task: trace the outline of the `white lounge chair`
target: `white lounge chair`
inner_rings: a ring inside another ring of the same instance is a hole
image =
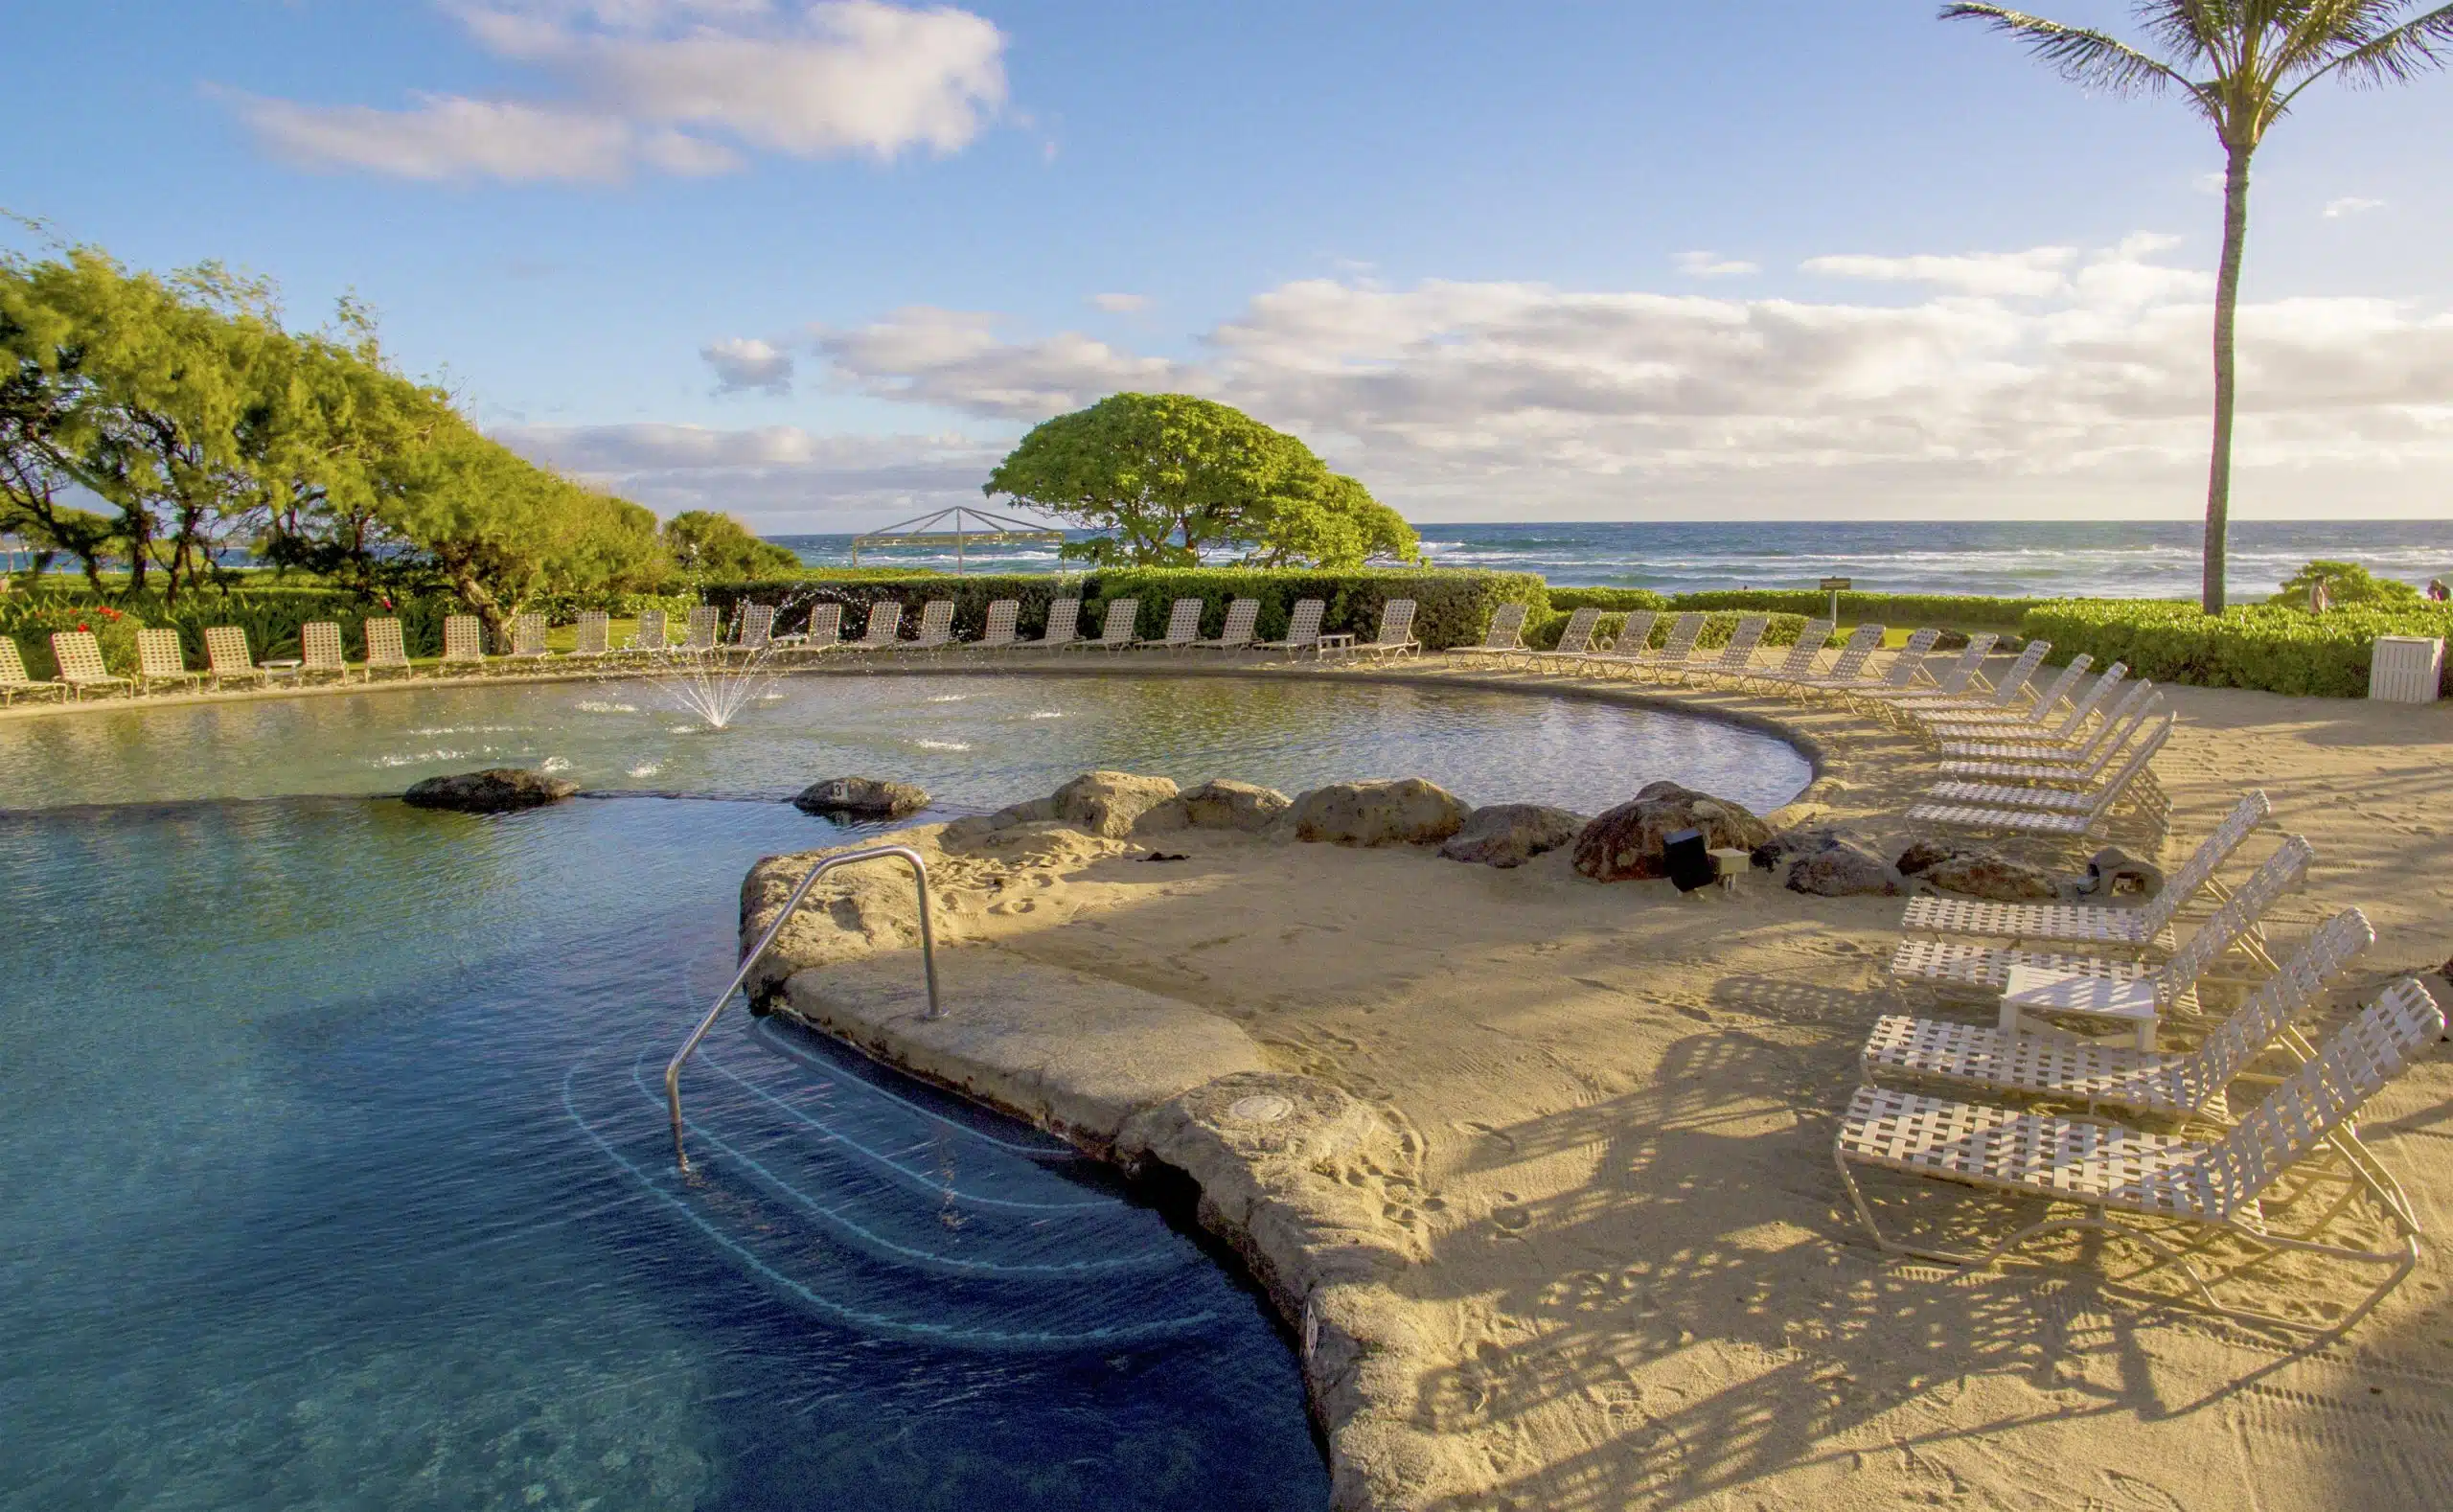
[[[1988,803],[1941,802],[1913,805],[1905,816],[1912,822],[2012,834],[2075,836],[2094,834],[2106,820],[2115,802],[2137,781],[2167,740],[2176,717],[2168,712],[2151,733],[2134,745],[2130,755],[2113,776],[2091,793],[2081,794],[2087,806],[2075,812],[2045,812],[2035,807],[2005,807]],[[2035,798],[2022,798],[2022,804],[2034,804]],[[2047,790],[2034,790],[2041,796]]]
[[[1591,644],[1602,611],[1598,608],[1587,606],[1571,610],[1555,646],[1547,650],[1526,650],[1523,656],[1523,663],[1529,667],[1539,665],[1545,670],[1565,670],[1565,665],[1593,659],[1596,654]],[[1648,619],[1645,623],[1647,635],[1650,624]]]
[[[1411,632],[1411,625],[1416,609],[1416,601],[1410,599],[1393,599],[1385,602],[1377,634],[1373,640],[1356,642],[1343,649],[1346,654],[1367,656],[1375,659],[1417,654],[1422,648]]]
[[[544,666],[550,655],[547,645],[548,629],[546,616],[542,613],[531,612],[516,615],[512,623],[512,645],[506,658],[514,670]]]
[[[838,603],[822,603],[813,607],[802,630],[771,638],[770,644],[775,653],[781,655],[819,655],[843,647],[840,635],[842,606]]]
[[[483,647],[483,624],[477,617],[470,615],[447,615],[444,625],[444,647],[439,671],[447,675],[457,669],[484,672],[487,660]]]
[[[1522,630],[1530,606],[1523,601],[1511,601],[1501,605],[1495,609],[1483,641],[1477,646],[1450,648],[1444,654],[1456,659],[1495,658],[1502,660],[1522,651]]]
[[[575,644],[570,652],[563,653],[568,658],[581,661],[601,660],[610,654],[609,630],[609,614],[600,611],[581,611],[575,622]]]
[[[1237,598],[1229,603],[1220,636],[1210,639],[1197,639],[1191,643],[1192,649],[1236,652],[1249,649],[1255,637],[1260,600],[1250,598]]]
[[[743,607],[736,648],[745,655],[757,655],[770,651],[773,643],[773,626],[778,612],[774,606],[753,603]]]
[[[1984,690],[1978,694],[1948,690],[1948,677],[1934,687],[1906,689],[1891,696],[1902,710],[1921,719],[1935,717],[1939,711],[2006,712],[2037,718],[2039,706],[2030,702],[2037,696],[2027,684],[2052,648],[2048,640],[2030,639],[1998,683],[1988,681],[1978,667],[1968,680]],[[1995,641],[1989,636],[1985,648],[1988,654]]]
[[[1724,677],[1738,682],[1752,670],[1755,652],[1769,624],[1769,616],[1751,615],[1741,617],[1718,655],[1698,660],[1690,659],[1679,675],[1703,682]]]
[[[1136,638],[1133,643],[1135,649],[1151,648],[1181,652],[1199,638],[1200,624],[1205,602],[1198,597],[1177,598],[1171,605],[1169,619],[1164,634],[1158,638]]]
[[[1922,796],[1945,803],[2044,810],[2058,813],[2087,813],[2122,796],[2120,787],[2134,786],[2148,774],[2146,767],[2131,759],[2108,775],[2102,769],[2120,750],[2116,743],[2107,743],[2097,768],[2075,770],[2050,779],[2047,784],[2019,781],[1999,782],[1945,781],[1926,788]],[[2167,714],[2147,740],[2159,743],[2166,737],[2173,716]]]
[[[2089,1112],[2099,1107],[2167,1115],[2227,1118],[2226,1090],[2270,1044],[2291,1033],[2293,1021],[2351,958],[2373,943],[2373,930],[2355,907],[2330,919],[2193,1052],[2177,1054],[2144,1051],[2111,1041],[2054,1032],[2006,1031],[1998,1027],[1892,1014],[1878,1019],[1860,1056],[1865,1079],[1941,1081],[2083,1104]]]
[[[2247,794],[2154,897],[2139,906],[2005,903],[1927,895],[1910,901],[1900,928],[1951,935],[1992,936],[2015,941],[2065,942],[2130,951],[2171,950],[2171,921],[2204,889],[2221,902],[2231,895],[2215,876],[2222,865],[2270,814],[2269,802],[2261,790]]]
[[[1603,673],[1623,663],[1641,663],[1651,657],[1650,638],[1661,618],[1661,611],[1645,609],[1627,612],[1617,630],[1605,645],[1591,645],[1601,634],[1597,620],[1590,628],[1586,642],[1588,648],[1578,654],[1566,652],[1571,634],[1562,632],[1560,655]],[[1573,631],[1572,616],[1568,631]]]
[[[709,652],[715,649],[722,622],[722,612],[713,605],[699,605],[689,609],[684,639],[679,649],[683,653],[697,653]]]
[[[2105,670],[2086,694],[2074,704],[2068,717],[2056,723],[2037,721],[2014,714],[1990,715],[1980,713],[1924,723],[1924,736],[1936,742],[2028,742],[2076,745],[2084,738],[2087,719],[2126,677],[2128,664],[2117,661]]]
[[[1094,639],[1082,639],[1071,644],[1080,648],[1118,652],[1136,644],[1135,633],[1139,608],[1139,600],[1135,598],[1120,598],[1108,602],[1100,634]]]
[[[1888,966],[1893,979],[1979,996],[2002,994],[2010,986],[2013,970],[2067,980],[2148,986],[2129,1000],[2087,1007],[2075,1004],[2067,1010],[2135,1025],[2142,1015],[2146,1024],[2171,1016],[2196,1017],[2198,979],[2255,928],[2273,903],[2302,880],[2314,855],[2305,838],[2292,836],[2161,965],[2109,955],[2038,951],[1958,939],[1907,939],[1896,948]]]
[[[138,693],[150,693],[156,684],[177,684],[192,692],[200,688],[205,675],[189,669],[185,663],[184,644],[177,630],[149,626],[137,630],[139,660],[136,683]]]
[[[54,631],[50,637],[59,682],[67,687],[72,700],[80,700],[89,691],[107,696],[114,689],[133,691],[132,679],[109,674],[95,633],[87,630]]]
[[[1865,669],[1881,648],[1888,628],[1878,623],[1860,623],[1841,646],[1829,666],[1823,671],[1797,677],[1764,676],[1758,678],[1773,692],[1798,697],[1810,697],[1828,692],[1845,692],[1871,681],[1865,675]]]
[[[1956,741],[1940,744],[1938,753],[1948,758],[1942,768],[1950,771],[1952,763],[1963,761],[2018,762],[2072,767],[2092,766],[2102,746],[2144,703],[2161,701],[2143,678],[2141,684],[2132,684],[2113,710],[2076,744],[2063,744],[2056,739],[2041,740],[2014,738],[2001,741]]]
[[[31,676],[25,664],[21,649],[13,636],[0,634],[0,704],[11,702],[17,697],[67,699],[73,691],[65,681],[55,679],[35,679]]]
[[[670,643],[666,611],[655,608],[645,608],[638,613],[632,641],[626,651],[632,654],[661,655],[669,649]]]
[[[1877,677],[1869,673],[1862,675],[1856,686],[1836,689],[1837,695],[1852,708],[1890,717],[1891,699],[1919,690],[1920,685],[1927,689],[1937,685],[1928,669],[1928,658],[1941,632],[1931,627],[1915,630],[1893,655],[1888,668]],[[1989,650],[1990,637],[1983,637]]]
[[[952,621],[955,606],[952,600],[930,600],[924,604],[921,619],[913,640],[900,644],[894,649],[905,653],[934,653],[952,643]]]
[[[1937,677],[1931,671],[1927,661],[1941,633],[1934,628],[1919,628],[1896,653],[1882,685],[1851,694],[1852,705],[1888,715],[1904,706],[1925,707],[1929,700],[1955,701],[1981,677],[1981,668],[1999,637],[1991,632],[1971,634],[1957,659]]]
[[[863,633],[860,638],[844,644],[846,650],[857,652],[889,652],[898,646],[904,607],[899,601],[882,600],[870,605]]]
[[[329,676],[336,681],[346,682],[349,673],[340,628],[336,621],[312,621],[301,626],[301,660],[298,676],[302,683],[315,677]]]
[[[1071,646],[1079,640],[1081,600],[1077,598],[1059,598],[1053,600],[1041,637],[1035,640],[1019,642],[1020,647],[1034,650],[1061,650]]]
[[[404,677],[413,677],[416,670],[406,653],[401,622],[396,616],[366,619],[363,626],[367,654],[364,672],[365,680],[371,682],[378,672],[396,673]]]
[[[254,662],[242,628],[232,626],[208,627],[204,632],[211,686],[218,692],[230,682],[252,682],[260,686],[269,684],[270,671]]]
[[[1257,643],[1254,649],[1265,652],[1283,652],[1291,658],[1308,650],[1318,654],[1320,630],[1325,608],[1324,600],[1308,598],[1297,601],[1292,607],[1285,636],[1279,640]]]
[[[1946,777],[2039,783],[2093,785],[2133,738],[2161,710],[2164,701],[2150,680],[2141,679],[2108,720],[2098,727],[2085,745],[2074,748],[2038,747],[2036,756],[2021,761],[1946,760],[1937,769]]]
[[[1611,656],[1608,663],[1613,669],[1641,677],[1677,674],[1685,670],[1708,619],[1708,615],[1698,612],[1680,613],[1672,622],[1663,645],[1656,653],[1642,654],[1640,646],[1636,656]]]
[[[1834,629],[1833,623],[1825,619],[1814,619],[1806,622],[1779,663],[1767,667],[1758,667],[1750,672],[1744,681],[1749,685],[1796,680],[1815,675],[1818,663]]]
[[[977,650],[992,651],[1011,649],[1018,644],[1019,600],[1006,599],[992,602],[987,607],[982,636],[973,647]]]
[[[2396,981],[2219,1138],[2202,1140],[2112,1124],[1961,1103],[1868,1084],[1854,1094],[1835,1134],[1834,1161],[1858,1217],[1879,1248],[1973,1268],[1989,1266],[2041,1235],[2079,1228],[2137,1240],[2179,1271],[2202,1303],[2218,1314],[2262,1323],[2337,1333],[2361,1317],[2416,1266],[2419,1225],[2405,1193],[2357,1138],[2351,1120],[2362,1105],[2444,1031],[2444,1015],[2419,982]],[[2045,1215],[1980,1252],[1894,1240],[1878,1226],[1856,1178],[1859,1168],[1876,1168],[2076,1207],[2079,1217]],[[2289,1251],[2389,1268],[2389,1273],[2359,1306],[2316,1319],[2224,1303],[2198,1263],[2216,1264],[2217,1250],[2179,1238],[2191,1231],[2227,1233],[2261,1252]],[[2364,1198],[2397,1241],[2392,1248],[2360,1249],[2376,1241],[2321,1238],[2349,1206]]]

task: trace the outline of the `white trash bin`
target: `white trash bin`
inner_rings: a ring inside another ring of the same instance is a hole
[[[2373,649],[2370,698],[2373,699],[2420,703],[2435,702],[2440,696],[2445,642],[2441,638],[2386,635],[2377,637]]]

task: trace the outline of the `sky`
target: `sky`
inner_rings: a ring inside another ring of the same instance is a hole
[[[11,8],[12,148],[0,162],[0,208],[145,267],[218,260],[276,279],[293,325],[318,326],[345,292],[370,303],[400,366],[447,384],[486,429],[518,450],[658,509],[728,509],[767,534],[863,529],[979,496],[986,471],[1032,424],[1122,389],[1198,392],[1296,434],[1414,520],[2191,517],[2203,509],[2221,155],[2210,127],[2176,102],[2092,96],[1927,2],[1153,4],[1138,0],[902,7],[872,0],[83,0]],[[2394,90],[2312,89],[2258,155],[2241,319],[2242,409],[2234,510],[2238,517],[2453,517],[2453,207],[2442,144],[2453,139],[2453,78]],[[2125,4],[2038,0],[2056,18],[2125,32]],[[0,224],[0,245],[39,253],[39,238]]]

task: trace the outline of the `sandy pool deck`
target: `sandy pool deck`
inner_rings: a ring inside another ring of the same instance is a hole
[[[2442,1236],[2453,1216],[2453,1046],[2436,1045],[2370,1107],[2361,1131],[2431,1231],[2418,1270],[2349,1336],[2312,1344],[2105,1292],[2121,1254],[2068,1249],[2077,1269],[2009,1268],[1969,1275],[1882,1256],[1853,1221],[1830,1159],[1833,1119],[1857,1083],[1857,1050],[1878,1014],[1930,1005],[1886,977],[1902,900],[1805,898],[1754,878],[1734,895],[1676,896],[1666,882],[1589,883],[1556,851],[1514,871],[1457,864],[1414,848],[1356,849],[1201,830],[1121,840],[1040,826],[992,846],[916,835],[937,876],[952,1020],[980,1008],[964,984],[1063,974],[1089,1005],[1080,1023],[1003,1024],[1005,1051],[917,1039],[883,1010],[832,1027],[914,1067],[1029,1112],[1048,1106],[945,1058],[1023,1056],[1042,1085],[1076,1079],[1086,1123],[1212,1066],[1243,1086],[1318,1087],[1330,1130],[1273,1152],[1227,1151],[1204,1184],[1243,1158],[1263,1191],[1215,1192],[1205,1214],[1244,1248],[1301,1339],[1342,1507],[1612,1509],[1627,1507],[2391,1508],[2453,1505],[2453,1321]],[[2171,809],[2159,859],[2171,867],[2250,786],[2267,790],[2277,822],[2243,852],[2252,864],[2284,833],[2305,834],[2320,857],[2304,894],[2285,900],[2279,943],[2344,905],[2365,908],[2380,936],[2335,997],[2340,1009],[2406,973],[2451,997],[2438,969],[2453,951],[2453,703],[2420,707],[2170,688],[2180,726],[2156,767]],[[1818,781],[1781,819],[1828,818],[1897,846],[1910,795],[1935,777],[1919,745],[1856,716],[1725,695],[1669,695],[1700,708],[1783,723],[1818,760]],[[805,915],[791,943],[809,1014],[917,970],[907,951],[844,951],[836,924]],[[2272,1297],[2320,1317],[2354,1302],[2373,1276],[2295,1261],[2263,1281]],[[1095,1022],[1176,1023],[1155,1060],[1101,1068]],[[1170,1132],[1139,1127],[1123,1141],[1161,1153],[1207,1115],[1197,1107]],[[2126,823],[2111,838],[2151,852],[2155,836]],[[1318,1342],[1321,1317],[1345,1330],[1342,1355]],[[2067,862],[2088,845],[2017,849]]]

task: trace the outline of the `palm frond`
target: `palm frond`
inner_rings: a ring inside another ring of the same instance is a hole
[[[2371,44],[2394,29],[2408,0],[2265,0],[2273,13],[2262,19],[2269,30],[2279,34],[2262,48],[2258,74],[2271,84],[2281,84],[2327,68],[2346,54]]]
[[[2216,0],[2137,0],[2132,8],[2135,20],[2154,45],[2173,57],[2190,57],[2209,62],[2217,73],[2228,71],[2237,29],[2232,13],[2238,8]]]
[[[1940,19],[1975,19],[2024,43],[2030,55],[2079,85],[2125,96],[2158,93],[2174,84],[2197,96],[2197,88],[2168,65],[2099,31],[2071,26],[1988,3],[1953,3],[1942,6]]]
[[[2410,81],[2420,74],[2444,68],[2453,61],[2453,3],[2412,18],[2351,47],[2309,77],[2311,81],[2325,72],[2337,72],[2350,87],[2375,87]]]

